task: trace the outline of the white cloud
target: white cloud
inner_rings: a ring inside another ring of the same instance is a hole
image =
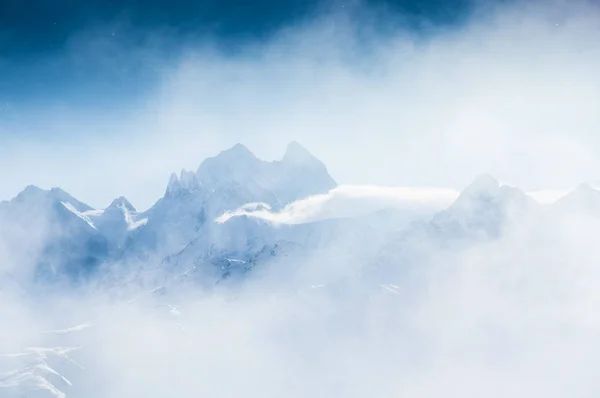
[[[32,137],[26,142],[16,139],[3,142],[0,155],[7,167],[0,168],[0,197],[9,198],[30,182],[45,187],[58,185],[96,207],[104,207],[116,196],[124,195],[143,210],[162,195],[171,171],[196,168],[202,159],[240,141],[264,159],[279,158],[289,140],[298,140],[325,162],[334,177],[342,184],[368,184],[398,186],[432,186],[461,188],[483,171],[528,190],[560,189],[584,182],[594,183],[600,168],[597,131],[600,126],[595,104],[600,102],[598,7],[591,3],[551,1],[509,5],[477,13],[459,29],[433,32],[425,37],[400,29],[386,36],[369,33],[369,21],[353,21],[334,15],[283,31],[266,42],[249,47],[235,55],[221,53],[210,46],[190,45],[185,56],[157,62],[150,49],[129,55],[139,58],[139,63],[159,71],[160,78],[144,100],[129,103],[116,97],[113,111],[58,105],[20,110],[23,123],[12,123],[18,137]],[[94,45],[83,40],[73,51],[93,52]]]
[[[290,203],[279,211],[274,211],[268,206],[250,204],[225,213],[217,219],[217,222],[225,222],[232,217],[244,215],[284,224],[297,224],[320,220],[362,215],[382,209],[391,207],[408,212],[422,213],[440,210],[449,205],[459,195],[456,191],[448,189],[428,188],[393,187],[349,185],[342,185],[325,194],[316,195]]]
[[[124,283],[116,292],[98,285],[66,294],[66,288],[25,295],[17,276],[32,264],[42,236],[26,237],[14,226],[0,226],[8,240],[0,243],[0,326],[0,354],[26,353],[28,347],[81,347],[72,356],[85,370],[59,360],[47,362],[74,384],[70,387],[52,379],[70,397],[258,396],[263,397],[441,397],[589,397],[598,395],[600,310],[598,220],[564,217],[552,224],[527,225],[525,231],[509,231],[497,241],[458,250],[389,242],[401,254],[370,280],[373,267],[360,248],[382,244],[362,233],[363,241],[349,245],[332,245],[316,255],[285,258],[255,273],[238,289],[214,285],[210,294],[192,284],[145,295],[152,287]],[[95,134],[114,126],[115,136],[95,142],[44,142],[2,145],[1,194],[7,196],[26,184],[59,185],[99,207],[121,193],[144,207],[161,194],[171,170],[195,167],[201,158],[240,140],[264,158],[275,158],[290,138],[297,139],[323,159],[339,182],[463,187],[483,170],[528,191],[572,186],[593,178],[598,169],[598,120],[600,49],[595,6],[553,5],[514,5],[459,29],[421,42],[405,32],[383,40],[363,62],[344,62],[354,48],[348,25],[328,22],[291,31],[247,55],[233,58],[202,50],[175,66],[147,107],[129,106],[130,117],[111,124],[95,113],[72,119],[79,109],[42,114],[49,131],[88,128]],[[453,190],[344,185],[330,193],[299,201],[278,213],[254,204],[242,211],[284,224],[366,211],[383,206],[436,208],[452,200]],[[22,357],[0,357],[0,384],[10,380],[9,371],[31,365]],[[546,203],[559,195],[536,192],[531,195]],[[364,278],[366,286],[353,279],[359,270]],[[69,330],[74,333],[42,333]]]
[[[439,188],[393,187],[367,185],[342,185],[325,194],[315,195],[289,204],[279,211],[275,211],[265,204],[249,204],[224,213],[216,221],[222,223],[235,216],[247,216],[283,224],[298,224],[321,220],[363,215],[386,208],[392,208],[406,212],[420,215],[429,214],[442,210],[450,205],[459,196],[459,191]],[[551,204],[569,192],[568,190],[543,190],[526,193],[540,204]]]
[[[300,397],[321,394],[331,397],[388,397],[401,390],[408,397],[458,396],[463,397],[529,397],[541,391],[545,397],[593,396],[598,389],[596,370],[600,348],[596,334],[600,326],[598,280],[597,220],[566,219],[564,225],[538,225],[524,234],[509,231],[498,240],[460,250],[431,248],[418,257],[399,257],[375,284],[365,286],[352,279],[352,271],[370,268],[357,257],[358,248],[332,248],[322,255],[283,260],[272,267],[286,277],[280,280],[269,272],[258,274],[236,289],[216,288],[209,294],[194,286],[181,285],[130,304],[103,289],[86,289],[72,296],[62,291],[47,292],[39,301],[0,289],[0,300],[11,305],[0,306],[0,322],[11,327],[0,329],[0,354],[17,354],[32,351],[26,347],[80,347],[68,355],[84,369],[50,354],[61,350],[48,349],[46,363],[73,383],[71,387],[51,375],[46,376],[69,397],[144,396],[149,398],[198,394],[211,396]],[[31,369],[28,356],[0,356],[0,385],[7,380],[5,371],[16,369],[41,372],[40,368]],[[418,246],[403,247],[397,242],[398,248],[419,252]],[[417,259],[409,275],[403,268]]]

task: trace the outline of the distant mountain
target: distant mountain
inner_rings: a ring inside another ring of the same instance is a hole
[[[0,237],[24,258],[28,258],[31,263],[31,271],[41,278],[54,278],[62,275],[77,276],[90,275],[109,255],[109,244],[106,238],[90,221],[86,214],[94,210],[60,189],[43,190],[34,186],[29,186],[11,201],[0,203]]]
[[[398,240],[417,240],[427,242],[441,242],[450,244],[453,242],[476,239],[491,239],[499,237],[504,229],[515,223],[537,214],[542,207],[522,191],[516,188],[500,184],[491,175],[485,174],[479,176],[461,192],[457,199],[447,208],[435,214],[430,220],[417,222],[398,234]]]
[[[600,217],[600,191],[591,187],[587,184],[580,184],[578,187],[552,204],[551,209],[553,212],[565,215],[571,215],[575,214],[593,217]]]
[[[532,214],[541,207],[533,199],[517,188],[499,184],[492,176],[485,174],[476,178],[474,182],[465,188],[453,204],[447,209],[440,212],[434,216],[429,225],[432,233],[439,234],[443,238],[471,237],[492,238],[498,237],[504,228],[514,222]]]
[[[336,186],[335,181],[331,178],[322,162],[317,159],[297,143],[291,143],[281,161],[268,162],[259,159],[243,145],[237,144],[231,148],[203,161],[196,173],[183,170],[179,176],[172,174],[164,196],[151,208],[139,216],[148,222],[130,235],[127,244],[128,255],[136,255],[152,253],[175,253],[181,250],[192,241],[211,236],[215,227],[213,221],[223,213],[249,203],[264,203],[276,210],[291,202],[315,194],[325,193]]]
[[[132,204],[125,197],[119,197],[112,202],[108,207],[103,210],[92,210],[84,213],[91,223],[100,231],[110,244],[112,252],[119,252],[123,250],[127,239],[130,233],[136,229],[145,225],[147,219],[141,217]]]
[[[293,201],[315,194],[325,193],[336,186],[323,164],[299,144],[293,141],[280,161],[267,162],[259,159],[240,143],[203,161],[196,172],[184,170],[171,176],[163,197],[149,210],[139,214],[125,197],[116,198],[106,209],[96,210],[58,188],[47,191],[30,185],[12,200],[0,204],[0,232],[5,240],[26,253],[37,253],[37,258],[31,260],[37,270],[46,276],[64,274],[75,277],[87,275],[98,269],[105,261],[138,261],[148,264],[159,264],[187,248],[195,247],[194,256],[198,258],[219,258],[230,254],[247,257],[259,252],[276,240],[268,237],[271,227],[258,225],[257,220],[235,220],[225,226],[212,222],[222,213],[252,202],[264,203],[275,210]]]
[[[164,195],[149,210],[139,213],[125,197],[116,198],[106,209],[96,210],[59,189],[43,190],[31,185],[10,201],[0,203],[0,236],[12,251],[32,264],[39,277],[49,278],[63,275],[74,278],[88,277],[106,264],[117,264],[134,269],[176,272],[213,282],[261,269],[285,256],[330,256],[340,259],[352,252],[352,258],[347,258],[343,272],[375,276],[385,269],[387,275],[402,275],[414,265],[426,263],[429,256],[499,238],[505,232],[529,223],[543,225],[554,220],[554,214],[600,214],[600,192],[584,184],[551,207],[550,213],[540,211],[543,207],[519,189],[503,185],[487,174],[477,177],[448,208],[434,214],[423,213],[413,214],[390,209],[358,217],[310,222],[296,225],[276,225],[268,221],[248,216],[234,216],[223,222],[215,222],[223,213],[243,207],[279,210],[291,202],[313,195],[326,193],[337,185],[323,164],[299,144],[292,141],[281,160],[269,162],[261,160],[240,143],[203,161],[196,172],[184,170],[170,177]],[[355,264],[372,264],[366,270],[357,270]]]
[[[316,194],[325,193],[337,186],[336,182],[332,179],[323,163],[315,157],[298,143],[292,142],[288,146],[282,160],[270,162],[259,160],[244,145],[238,144],[214,157],[206,159],[199,167],[196,176],[200,185],[210,192],[216,192],[222,189],[238,185],[240,194],[247,196],[239,204],[232,206],[228,203],[228,209],[235,208],[250,202],[264,202],[275,208],[279,208],[293,201]],[[218,208],[216,213],[221,213],[225,208]],[[234,202],[236,198],[227,197]]]
[[[446,253],[470,247],[474,244],[483,241],[492,241],[502,236],[504,232],[527,225],[529,221],[538,219],[541,214],[541,206],[522,191],[516,188],[500,184],[491,175],[485,174],[479,176],[462,191],[454,203],[446,209],[436,213],[429,221],[418,221],[396,234],[384,245],[374,258],[369,271],[375,279],[379,275],[395,275],[400,279],[407,279],[413,272],[422,272],[435,256],[442,256]]]

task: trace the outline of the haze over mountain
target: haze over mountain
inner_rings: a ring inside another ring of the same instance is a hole
[[[178,331],[184,350],[195,349],[187,328],[200,332],[206,328],[206,309],[189,307],[222,297],[260,308],[272,297],[280,297],[273,311],[304,311],[311,302],[323,307],[307,318],[320,317],[334,323],[340,336],[360,334],[364,318],[385,307],[397,322],[411,322],[411,311],[431,311],[404,306],[410,302],[426,305],[424,291],[439,284],[441,275],[465,275],[464,264],[467,259],[502,258],[503,247],[516,248],[523,244],[531,245],[532,251],[512,251],[518,264],[537,254],[535,247],[562,249],[565,231],[585,225],[586,233],[600,232],[600,192],[584,184],[554,204],[542,205],[517,188],[502,185],[487,173],[479,176],[452,201],[449,195],[432,206],[415,206],[426,192],[403,192],[416,195],[410,206],[392,206],[350,216],[319,219],[290,223],[275,215],[304,209],[301,205],[339,189],[323,163],[294,141],[280,161],[262,161],[240,143],[202,162],[196,172],[184,170],[170,177],[163,196],[148,211],[140,212],[124,197],[116,198],[106,209],[95,210],[57,187],[46,191],[30,185],[12,200],[0,203],[0,254],[14,266],[0,268],[0,285],[8,295],[19,285],[27,296],[40,295],[56,305],[66,297],[97,300],[94,292],[101,292],[102,304],[68,307],[77,313],[44,320],[52,330],[28,338],[39,342],[39,348],[21,348],[22,352],[8,352],[0,360],[0,390],[12,396],[35,390],[58,397],[75,396],[95,383],[78,374],[79,360],[90,366],[90,359],[103,357],[93,336],[102,336],[112,351],[127,337],[112,338],[105,334],[127,320],[122,314],[135,311],[163,319],[151,327],[168,334]],[[328,303],[336,303],[333,319],[324,314]],[[169,364],[180,349],[173,346],[165,360]],[[73,316],[80,321],[70,326],[55,323],[64,318],[74,323]],[[516,272],[510,261],[502,265],[511,273]],[[142,384],[135,382],[133,391],[146,391]],[[525,300],[525,305],[537,308],[536,301]],[[87,342],[82,349],[76,345],[77,338]],[[445,281],[439,289],[455,289]],[[244,317],[238,312],[228,323]],[[115,366],[114,359],[106,359],[107,366]],[[264,326],[268,328],[277,323],[270,319]],[[538,272],[526,267],[517,272]],[[500,347],[511,342],[500,339]],[[371,347],[363,355],[374,355]],[[498,268],[484,271],[498,274]],[[407,300],[398,306],[400,296]],[[94,368],[83,371],[94,375]]]
[[[169,179],[164,195],[147,211],[139,213],[125,197],[116,198],[106,209],[95,210],[58,188],[46,191],[30,185],[12,200],[0,203],[0,225],[11,226],[5,234],[8,241],[37,257],[32,259],[34,274],[43,280],[50,278],[80,280],[111,271],[112,263],[145,263],[144,268],[160,268],[164,271],[196,269],[212,281],[231,274],[231,269],[236,268],[243,273],[254,267],[260,254],[274,249],[307,252],[324,249],[334,241],[352,244],[364,240],[378,243],[363,245],[364,253],[374,255],[393,231],[403,236],[400,240],[419,238],[423,242],[448,242],[458,239],[498,238],[506,226],[523,224],[526,220],[540,217],[540,205],[520,190],[500,184],[489,174],[478,176],[447,209],[409,207],[389,209],[383,218],[378,211],[358,217],[307,222],[296,225],[282,225],[262,215],[282,211],[310,197],[326,194],[337,187],[323,163],[296,142],[291,142],[281,160],[268,162],[259,159],[243,145],[238,144],[204,160],[195,172],[183,170]],[[552,211],[566,208],[594,212],[599,201],[597,191],[587,186],[581,186],[551,207]],[[18,226],[19,234],[12,233],[12,226]],[[29,240],[33,243],[30,248],[22,244]],[[268,261],[270,256],[262,257],[261,261]]]
[[[313,195],[326,193],[337,185],[329,175],[324,165],[296,142],[291,142],[281,161],[267,162],[259,159],[240,143],[235,146],[203,161],[197,172],[182,171],[180,176],[173,174],[168,183],[164,197],[148,210],[139,214],[124,196],[116,199],[105,209],[95,210],[55,187],[47,192],[31,185],[11,201],[2,203],[0,209],[1,224],[21,226],[26,234],[40,233],[48,237],[39,265],[46,274],[50,269],[60,274],[64,268],[68,274],[78,275],[96,270],[102,262],[151,256],[156,259],[177,253],[193,241],[201,240],[205,251],[212,250],[216,242],[225,242],[226,246],[220,249],[230,253],[235,248],[220,235],[238,221],[223,225],[213,221],[223,213],[250,203],[258,203],[272,209],[281,208],[292,201]],[[65,259],[51,257],[50,253],[64,253]],[[258,251],[266,245],[265,238],[252,252]],[[234,229],[235,234],[245,237],[240,230]],[[79,264],[79,269],[74,270],[72,264]],[[236,250],[249,249],[242,246]]]
[[[588,0],[349,0],[190,1],[186,0],[62,1],[0,2],[0,398],[162,398],[166,397],[331,398],[530,398],[599,397],[600,247],[600,134],[600,3]]]

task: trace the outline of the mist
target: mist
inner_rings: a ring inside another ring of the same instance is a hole
[[[255,218],[276,230],[343,220],[325,244],[307,252],[294,248],[242,277],[216,284],[191,274],[198,264],[184,264],[175,270],[137,259],[103,264],[104,277],[78,284],[42,285],[31,278],[46,242],[59,231],[44,227],[31,237],[17,220],[0,226],[0,397],[238,397],[482,397],[593,397],[600,392],[594,369],[600,365],[598,267],[599,214],[554,208],[548,204],[582,182],[596,183],[599,168],[600,38],[600,8],[592,2],[510,2],[497,6],[482,2],[461,27],[439,28],[431,26],[417,32],[402,28],[400,16],[353,4],[353,12],[333,11],[283,29],[264,42],[250,42],[232,54],[207,41],[183,41],[173,56],[163,58],[155,43],[172,42],[167,32],[155,32],[151,43],[136,49],[103,38],[114,26],[73,36],[69,56],[120,70],[134,64],[153,71],[140,96],[126,96],[100,108],[56,101],[27,104],[0,121],[0,131],[17,131],[16,138],[1,138],[0,197],[9,199],[30,183],[46,188],[59,186],[95,208],[104,208],[115,196],[126,195],[141,211],[150,208],[164,193],[170,173],[182,169],[196,170],[203,159],[241,141],[262,159],[280,159],[287,142],[297,139],[325,163],[340,186],[326,194],[300,199],[279,210],[247,208],[228,209],[215,224]],[[460,191],[483,171],[528,193],[541,203],[531,217],[514,220],[496,237],[465,242],[401,239],[402,234],[453,205]],[[375,211],[391,208],[403,217],[370,217]],[[127,26],[116,30],[126,36]]]
[[[592,396],[599,390],[593,370],[598,361],[597,277],[595,236],[599,219],[583,220],[570,216],[555,224],[520,225],[516,230],[507,229],[499,240],[478,243],[465,249],[428,247],[417,264],[399,256],[382,279],[360,279],[356,273],[369,269],[362,252],[338,243],[310,256],[284,257],[245,280],[206,291],[194,284],[177,284],[152,294],[137,285],[125,290],[89,285],[84,290],[44,289],[33,297],[7,285],[3,277],[1,320],[3,324],[0,347],[3,354],[26,354],[29,347],[73,347],[68,360],[48,354],[46,362],[72,383],[69,387],[61,379],[48,378],[69,396],[187,396],[191,394],[269,396],[387,396],[401,394],[409,396],[530,396],[541,392],[547,397]],[[28,364],[32,357],[2,356],[3,372]],[[3,374],[2,382],[12,379]]]
[[[207,41],[183,40],[178,44],[164,32],[153,32],[140,48],[128,42],[127,24],[75,34],[71,41],[69,57],[80,57],[82,63],[105,65],[101,70],[140,68],[152,71],[153,79],[144,80],[142,94],[102,97],[99,107],[62,101],[32,102],[9,112],[0,130],[19,132],[20,140],[6,138],[0,155],[14,167],[0,171],[4,183],[0,195],[8,200],[29,183],[48,188],[58,185],[98,209],[107,205],[113,198],[124,194],[141,210],[148,208],[161,196],[170,173],[182,168],[195,170],[202,159],[240,141],[264,159],[278,159],[289,140],[298,140],[324,162],[338,183],[461,189],[482,171],[527,190],[568,189],[582,182],[596,183],[598,118],[594,105],[598,100],[598,7],[590,2],[516,2],[501,6],[479,6],[466,23],[456,28],[429,28],[421,32],[403,29],[400,16],[354,5],[355,13],[335,10],[314,19],[288,27],[263,42],[249,43],[234,53],[225,51]],[[174,54],[164,56],[158,43],[173,43]],[[45,168],[35,167],[36,159],[44,159]],[[113,41],[114,30],[121,38]],[[86,93],[84,84],[78,94]]]

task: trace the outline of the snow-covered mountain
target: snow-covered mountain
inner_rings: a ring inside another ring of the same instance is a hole
[[[330,326],[370,333],[362,321],[382,318],[393,342],[397,332],[436,287],[435,282],[446,278],[451,289],[466,276],[470,286],[479,288],[481,266],[504,268],[520,258],[519,267],[528,265],[536,244],[545,253],[556,242],[575,241],[577,250],[586,238],[593,243],[600,225],[600,192],[584,184],[553,205],[541,206],[519,189],[501,184],[488,174],[477,177],[449,207],[433,214],[387,209],[364,215],[285,225],[234,211],[225,221],[221,214],[243,207],[276,210],[307,195],[322,194],[336,185],[322,164],[297,144],[291,144],[282,160],[269,163],[258,159],[241,144],[203,162],[197,172],[187,171],[171,176],[164,195],[151,209],[139,213],[125,197],[119,197],[104,209],[94,209],[58,188],[47,190],[29,186],[12,200],[0,203],[0,252],[31,263],[35,275],[45,281],[62,277],[100,281],[102,296],[109,296],[110,307],[97,309],[93,318],[85,305],[74,314],[82,320],[73,326],[48,329],[36,337],[35,345],[18,340],[14,349],[0,354],[0,396],[58,396],[75,395],[90,388],[87,374],[95,375],[94,364],[110,338],[120,339],[124,331],[131,340],[114,343],[119,356],[129,346],[157,322],[124,326],[133,314],[150,312],[164,323],[158,335],[172,343],[187,338],[179,347],[186,356],[213,316],[215,335],[221,334],[223,319],[243,319],[249,308],[257,311],[260,326],[265,313],[301,318],[319,308],[324,312],[297,327],[294,319],[291,328],[263,335],[289,338],[294,330],[303,330],[313,324],[328,331]],[[501,280],[494,271],[490,278],[513,291],[517,267]],[[230,307],[218,306],[207,312],[204,297],[224,299]],[[194,311],[186,311],[185,300],[198,294],[202,303]],[[546,254],[540,272],[519,281],[527,283],[546,275]],[[18,268],[9,269],[8,276],[20,276],[29,268],[18,262]],[[292,307],[268,307],[269,303],[288,303],[298,301],[299,305]],[[232,316],[222,316],[222,308],[239,308]],[[264,290],[253,308],[244,304]],[[38,284],[29,287],[52,290],[58,285]],[[96,285],[85,285],[75,292],[95,291]],[[7,271],[0,267],[0,294]],[[436,317],[445,311],[445,305],[433,309]],[[112,369],[115,360],[112,356],[105,364]],[[501,258],[513,248],[518,254]],[[460,273],[459,265],[475,273]],[[387,303],[389,312],[377,312]],[[390,344],[381,345],[387,356]],[[390,316],[398,316],[391,324]]]
[[[324,193],[336,187],[336,182],[332,179],[323,163],[316,158],[298,143],[292,142],[288,146],[284,155],[280,161],[269,162],[258,159],[244,145],[238,144],[214,157],[206,159],[200,166],[196,173],[196,178],[199,184],[208,192],[217,193],[223,190],[231,192],[231,187],[236,187],[236,196],[211,195],[211,208],[215,214],[221,213],[227,209],[236,208],[243,204],[253,202],[262,202],[267,203],[274,208],[279,208],[295,200],[319,193]],[[233,203],[242,198],[241,202]]]
[[[429,224],[431,233],[438,234],[443,239],[469,237],[492,238],[497,237],[501,234],[503,229],[509,226],[513,223],[533,214],[540,207],[533,199],[517,188],[505,185],[500,185],[497,180],[488,174],[477,176],[474,182],[465,188],[454,203],[447,209],[435,215]]]
[[[536,216],[542,207],[522,191],[513,187],[499,184],[497,180],[488,174],[479,176],[461,192],[457,199],[447,208],[437,213],[429,220],[414,223],[408,228],[398,233],[397,240],[412,240],[450,244],[454,242],[496,238],[502,234],[503,230],[530,217]]]
[[[394,274],[397,279],[393,283],[413,277],[415,272],[424,272],[427,264],[439,262],[439,256],[443,257],[447,254],[469,248],[478,243],[491,242],[509,232],[514,231],[541,220],[542,207],[522,191],[513,187],[499,184],[497,180],[487,173],[479,176],[463,190],[453,204],[434,215],[430,219],[413,223],[408,227],[397,233],[384,244],[373,258],[368,272],[375,280],[382,275],[389,277]]]
[[[230,211],[249,203],[263,203],[272,208],[280,208],[291,202],[308,196],[327,192],[336,186],[335,181],[331,178],[322,162],[317,159],[297,143],[290,143],[281,161],[268,162],[259,159],[243,145],[239,144],[203,161],[196,173],[183,170],[179,176],[172,174],[164,196],[151,208],[139,216],[147,222],[129,236],[127,247],[129,254],[137,255],[157,252],[173,254],[181,250],[191,242],[213,234],[214,220],[226,211]]]
[[[142,268],[179,272],[193,270],[197,277],[215,281],[227,276],[246,273],[284,253],[310,255],[334,250],[350,252],[362,257],[365,263],[395,267],[400,263],[422,262],[431,248],[467,246],[474,242],[496,239],[507,230],[539,218],[541,206],[519,189],[499,184],[492,176],[482,175],[464,189],[454,203],[446,209],[429,216],[403,213],[397,210],[388,210],[359,217],[311,222],[297,225],[283,225],[248,216],[233,216],[225,222],[216,222],[220,215],[244,206],[277,210],[294,201],[327,192],[336,186],[323,163],[297,143],[291,142],[281,160],[268,162],[261,160],[240,143],[203,161],[196,172],[184,170],[170,177],[164,195],[149,210],[139,213],[125,197],[116,198],[106,209],[96,210],[57,188],[46,191],[31,185],[10,201],[0,203],[0,237],[34,265],[39,276],[64,275],[75,277],[89,275],[105,264],[134,264]],[[600,213],[600,192],[583,185],[549,208],[551,214],[579,212]],[[545,211],[544,223],[554,218]]]
[[[201,258],[233,255],[258,253],[278,239],[269,237],[270,226],[262,226],[255,220],[237,219],[223,226],[213,222],[220,214],[249,203],[263,203],[273,209],[280,208],[291,202],[311,195],[325,193],[336,186],[323,164],[299,144],[292,142],[281,160],[270,162],[260,160],[245,147],[239,144],[203,161],[196,172],[182,170],[179,176],[173,174],[168,183],[164,196],[146,212],[138,213],[125,197],[116,198],[106,209],[96,210],[57,188],[46,191],[32,186],[28,187],[10,202],[0,204],[0,225],[8,238],[24,242],[35,240],[42,249],[40,258],[36,261],[39,270],[50,270],[54,273],[66,268],[73,274],[93,271],[106,260],[143,260],[158,264],[189,247],[196,247],[195,256]]]
[[[27,258],[32,264],[31,270],[43,277],[50,277],[64,272],[73,275],[86,275],[93,271],[108,257],[110,249],[107,237],[93,224],[87,215],[95,210],[74,198],[59,188],[44,190],[34,186],[29,186],[10,201],[0,203],[0,234],[3,241],[23,258]],[[18,270],[24,272],[26,267]]]
[[[559,213],[573,214],[576,213],[580,215],[593,216],[600,217],[600,191],[587,184],[580,184],[580,185],[554,203],[553,203],[551,207],[554,212]]]

